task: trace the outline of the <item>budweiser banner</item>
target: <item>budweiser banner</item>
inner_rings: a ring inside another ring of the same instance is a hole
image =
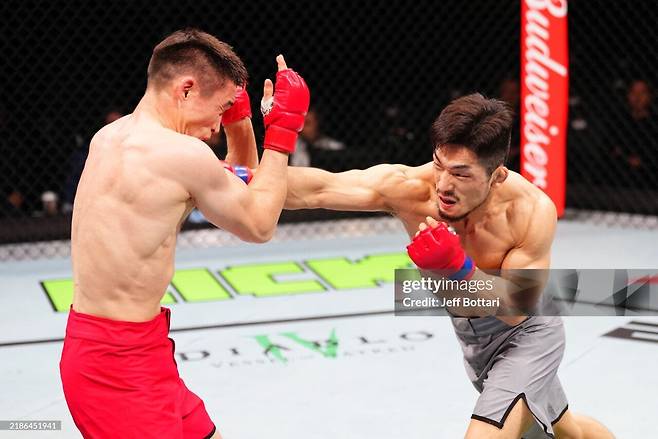
[[[521,121],[521,167],[522,175],[547,193],[556,205],[559,217],[563,214],[565,203],[566,165],[566,137],[568,102],[568,50],[567,27],[567,0],[523,0],[521,15]]]

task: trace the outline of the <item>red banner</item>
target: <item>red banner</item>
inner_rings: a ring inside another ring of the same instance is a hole
[[[563,214],[565,205],[566,177],[566,137],[568,106],[568,42],[567,19],[567,0],[522,0],[521,21],[521,104],[520,108],[521,124],[521,169],[522,175],[549,195],[557,207],[559,217]]]

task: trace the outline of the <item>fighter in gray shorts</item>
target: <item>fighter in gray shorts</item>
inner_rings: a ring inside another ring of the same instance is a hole
[[[339,210],[386,211],[400,219],[412,240],[407,250],[419,269],[430,271],[443,270],[463,280],[494,281],[487,271],[517,269],[544,270],[550,268],[551,251],[557,220],[557,210],[551,199],[539,188],[520,175],[507,169],[504,164],[510,149],[510,137],[514,118],[510,108],[503,102],[473,94],[456,99],[443,109],[432,125],[430,133],[434,150],[433,161],[420,166],[412,167],[399,164],[382,164],[365,169],[334,173],[312,168],[288,167],[287,209],[323,208]],[[518,439],[527,436],[528,427],[536,428],[543,437],[555,435],[555,439],[609,439],[613,437],[600,423],[570,411],[556,374],[564,350],[564,334],[560,319],[533,317],[526,319],[523,312],[506,312],[510,310],[527,310],[533,296],[520,294],[508,309],[477,313],[455,309],[455,314],[477,318],[455,318],[454,325],[463,350],[468,374],[481,395],[465,432],[465,439]],[[495,282],[507,282],[502,273]]]
[[[533,437],[554,436],[552,425],[557,423],[568,407],[567,399],[557,375],[557,370],[563,357],[565,342],[564,332],[561,317],[550,317],[532,316],[515,326],[510,326],[495,317],[469,318],[452,317],[452,323],[464,355],[464,364],[469,378],[480,395],[473,411],[472,418],[502,428],[509,412],[520,398],[524,400],[537,423]],[[537,436],[542,430],[544,434]]]

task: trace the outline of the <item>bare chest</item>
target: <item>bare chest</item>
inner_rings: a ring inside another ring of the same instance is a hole
[[[459,233],[462,245],[467,254],[472,258],[478,267],[492,269],[499,268],[508,252],[514,247],[514,240],[510,232],[508,224],[503,215],[492,215],[480,223]],[[411,240],[417,231],[420,223],[425,222],[425,218],[429,216],[438,219],[438,214],[435,202],[431,200],[426,203],[419,204],[413,213],[398,214]]]
[[[500,268],[505,257],[513,246],[511,237],[503,233],[499,234],[495,233],[495,230],[488,230],[483,227],[478,231],[471,232],[460,235],[462,245],[467,254],[470,256],[478,267],[488,269],[496,269]]]

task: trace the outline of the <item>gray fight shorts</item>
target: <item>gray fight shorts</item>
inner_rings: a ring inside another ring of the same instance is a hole
[[[452,317],[452,322],[464,355],[464,362],[468,376],[480,395],[473,411],[472,418],[502,428],[509,413],[519,399],[523,398],[537,423],[524,438],[554,437],[552,425],[556,423],[568,408],[568,402],[556,373],[563,356],[565,344],[565,337],[561,317],[552,317],[532,316],[516,326],[510,326],[495,317],[471,318]]]

